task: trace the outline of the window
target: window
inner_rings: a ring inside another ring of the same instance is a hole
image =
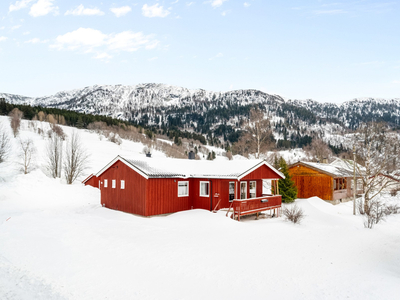
[[[229,182],[229,199],[230,201],[234,199],[235,199],[235,182]]]
[[[200,182],[200,196],[203,197],[208,197],[209,195],[209,182]]]
[[[335,179],[334,180],[334,190],[343,190],[347,188],[347,184],[345,183],[347,183],[345,178],[337,178]]]
[[[107,188],[108,186],[108,180],[106,179],[104,179],[104,187]]]
[[[240,185],[240,199],[246,199],[247,197],[247,182],[241,182]]]
[[[125,189],[125,181],[123,180],[121,180],[120,185],[121,183],[120,187],[121,189]]]
[[[189,195],[188,190],[189,182],[187,181],[182,181],[178,182],[178,197],[190,196]]]
[[[272,180],[263,179],[262,182],[263,183],[262,192],[263,195],[272,195]]]
[[[363,189],[363,184],[362,179],[357,179],[357,189],[358,191],[362,191]]]
[[[250,198],[256,198],[256,181],[250,181],[249,186]]]
[[[112,180],[112,188],[116,188],[116,180]]]

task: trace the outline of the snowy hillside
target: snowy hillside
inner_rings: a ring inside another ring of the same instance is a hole
[[[27,121],[23,121],[20,139],[33,139],[37,150],[36,169],[24,176],[18,168],[18,140],[12,138],[13,150],[7,162],[0,164],[0,299],[201,299],[374,299],[398,299],[400,268],[400,215],[389,216],[386,221],[377,225],[373,230],[365,229],[361,216],[352,216],[351,202],[333,206],[316,198],[296,200],[297,204],[304,209],[306,216],[301,225],[294,225],[281,218],[255,220],[251,217],[239,222],[226,217],[223,211],[214,214],[204,210],[187,211],[165,216],[146,218],[111,210],[101,207],[99,190],[79,183],[67,186],[63,180],[50,178],[43,173],[46,138],[34,132]],[[98,170],[118,154],[128,157],[143,157],[142,144],[125,141],[119,146],[84,130],[80,131],[84,145],[92,155],[88,174]],[[8,117],[0,117],[0,121],[8,131]],[[163,157],[163,153],[154,151],[152,156]],[[72,128],[62,127],[69,136]],[[37,123],[45,129],[48,123]],[[400,201],[391,197],[388,201]]]

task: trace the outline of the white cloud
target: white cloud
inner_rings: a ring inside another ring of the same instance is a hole
[[[30,43],[35,44],[40,43],[40,39],[38,38],[34,38],[32,39],[24,42],[26,43]]]
[[[35,38],[31,39],[27,41],[24,42],[27,43],[36,44],[41,43],[46,43],[49,41],[47,40],[41,40],[38,38]]]
[[[149,61],[154,61],[158,59],[158,57],[153,57],[149,59],[147,60]]]
[[[127,6],[123,6],[121,7],[111,8],[110,10],[114,13],[116,17],[120,17],[125,15],[131,11],[132,10],[131,7]]]
[[[187,6],[189,7],[195,4],[195,2],[187,2],[186,5]]]
[[[248,8],[251,4],[247,2],[243,2],[245,3],[243,4],[245,8]]]
[[[95,15],[100,16],[104,15],[104,12],[97,8],[85,8],[83,4],[80,4],[78,7],[72,10],[68,10],[65,14],[65,15],[84,16],[93,16]]]
[[[5,26],[1,26],[3,27],[0,27],[0,30],[4,30],[5,28]]]
[[[393,80],[392,83],[395,84],[400,84],[400,80]]]
[[[15,4],[10,4],[9,8],[9,12],[16,11],[27,7],[30,2],[35,1],[33,0],[22,0],[20,1],[16,1]]]
[[[30,31],[27,31],[22,34],[24,35],[29,35],[30,33]]]
[[[155,47],[157,43],[152,42],[149,36],[145,36],[144,34],[140,32],[136,33],[131,31],[125,31],[118,34],[114,35],[108,40],[109,48],[112,50],[117,50],[126,51],[130,52],[135,51],[142,47],[149,49],[151,49]]]
[[[178,0],[171,2],[171,5],[175,4],[179,2],[179,0]]]
[[[21,27],[23,25],[14,25],[16,26],[12,26],[11,29],[11,30],[15,30]]]
[[[225,11],[224,11],[220,14],[223,16],[225,16],[231,12],[231,10],[227,10]]]
[[[47,14],[52,13],[55,15],[59,14],[58,13],[58,7],[53,5],[54,0],[39,0],[34,4],[32,5],[29,13],[31,16],[36,17],[47,15]]]
[[[0,37],[0,42],[5,41],[9,38],[2,36],[0,36]]]
[[[212,0],[211,2],[211,6],[215,8],[218,7],[222,6],[223,3],[229,0]]]
[[[152,6],[148,6],[147,4],[144,4],[142,8],[142,12],[143,16],[148,17],[165,17],[170,14],[170,11],[166,9],[163,8],[163,6],[159,6],[159,4],[156,4]]]
[[[93,48],[99,47],[105,44],[107,39],[107,35],[102,33],[101,31],[89,28],[80,28],[76,30],[62,35],[61,35],[56,38],[56,43],[50,46],[59,50],[66,49],[71,50],[75,50],[80,49],[86,52],[91,52]]]
[[[218,54],[208,60],[212,60],[216,58],[220,58],[224,56],[223,55],[222,53],[218,53]]]
[[[111,51],[117,52],[121,51],[132,52],[141,48],[152,49],[156,47],[159,43],[152,35],[145,35],[141,32],[126,31],[115,34],[105,34],[98,30],[87,28],[80,28],[76,30],[57,37],[55,43],[49,47],[59,50],[72,50],[81,51],[85,53],[97,53],[98,57],[94,58],[110,59],[112,57],[106,57],[105,53],[109,56],[108,52]]]
[[[97,54],[94,58],[97,59],[106,60],[106,61],[112,58],[113,58],[113,56],[105,52]]]

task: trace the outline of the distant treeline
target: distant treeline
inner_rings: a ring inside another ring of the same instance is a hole
[[[203,144],[206,144],[206,140],[203,135],[180,130],[176,127],[170,128],[171,129],[164,128],[164,130],[158,130],[154,127],[138,125],[137,123],[133,122],[125,121],[106,116],[89,114],[72,111],[63,109],[43,107],[41,106],[34,106],[22,104],[13,104],[6,102],[4,98],[0,98],[0,115],[7,115],[15,108],[17,108],[23,112],[23,119],[31,120],[34,119],[42,112],[47,115],[62,116],[65,121],[65,125],[78,128],[87,128],[88,125],[94,122],[103,122],[110,126],[126,126],[131,125],[139,128],[143,128],[143,132],[151,138],[156,134],[167,134],[172,140],[179,140],[179,138],[184,138],[197,140]]]

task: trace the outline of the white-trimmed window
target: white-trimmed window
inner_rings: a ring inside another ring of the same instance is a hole
[[[106,179],[104,179],[104,188],[107,188],[108,186],[108,180]]]
[[[178,184],[178,197],[184,197],[189,196],[189,182],[187,181],[179,181]]]
[[[231,201],[235,199],[235,182],[229,182],[229,201]]]
[[[265,195],[272,195],[272,180],[267,179],[263,179],[262,182],[263,185],[262,190],[262,194]]]
[[[240,185],[240,199],[246,199],[247,197],[247,182],[241,182]]]
[[[210,183],[207,181],[201,181],[200,184],[200,196],[203,197],[209,197],[209,189]]]
[[[120,182],[120,187],[121,189],[125,189],[125,182],[126,181],[122,180]]]
[[[361,191],[362,189],[363,191],[363,183],[362,179],[357,179],[357,190]]]
[[[116,180],[112,180],[112,188],[116,188]]]
[[[256,181],[250,181],[249,186],[249,190],[250,198],[256,198]]]

